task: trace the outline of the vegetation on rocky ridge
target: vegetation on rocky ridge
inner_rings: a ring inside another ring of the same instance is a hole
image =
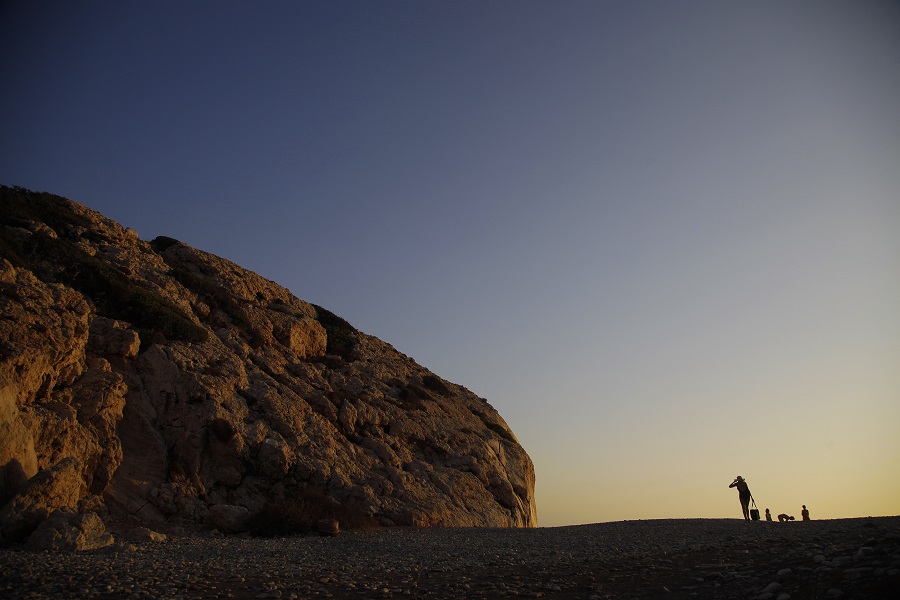
[[[79,291],[92,301],[100,315],[133,323],[144,340],[157,340],[160,334],[165,338],[195,343],[207,340],[207,331],[191,319],[183,310],[153,291],[140,287],[125,274],[82,249],[78,243],[80,235],[90,236],[90,221],[73,211],[69,200],[43,192],[32,192],[23,188],[0,186],[0,256],[10,261],[14,266],[31,270],[38,278],[47,283],[64,283]]]

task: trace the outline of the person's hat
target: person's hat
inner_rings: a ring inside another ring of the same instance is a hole
[[[742,481],[743,479],[740,475],[736,477],[737,480]]]

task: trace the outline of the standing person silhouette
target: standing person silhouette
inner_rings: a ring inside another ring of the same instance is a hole
[[[801,514],[803,522],[804,521],[809,521],[810,519],[809,512],[806,506],[807,505],[802,505],[802,509]]]
[[[745,480],[741,476],[737,476],[733,482],[729,486],[729,488],[737,487],[739,494],[739,498],[745,520],[750,521],[749,510],[749,504],[751,500],[751,494],[748,486]]]

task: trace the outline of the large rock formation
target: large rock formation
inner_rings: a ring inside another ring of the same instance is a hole
[[[362,333],[328,311],[298,299],[286,289],[228,261],[164,237],[145,243],[132,231],[76,203],[54,196],[5,187],[0,188],[0,507],[0,530],[6,541],[21,539],[54,509],[69,507],[155,524],[201,525],[241,507],[252,516],[268,501],[287,501],[313,492],[341,505],[351,505],[385,524],[425,526],[536,526],[533,464],[501,417],[487,402],[459,385],[444,381],[382,341]]]

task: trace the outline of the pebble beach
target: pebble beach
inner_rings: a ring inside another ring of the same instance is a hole
[[[388,529],[366,532],[343,532],[336,537],[299,536],[280,538],[228,537],[213,533],[171,535],[163,542],[129,540],[127,534],[117,535],[114,546],[89,552],[32,552],[14,547],[0,549],[0,597],[10,599],[74,598],[183,600],[205,598],[357,599],[418,598],[548,598],[597,600],[611,598],[707,598],[767,600],[900,597],[900,516],[784,523],[748,522],[736,519],[696,519],[629,521],[537,529]]]

